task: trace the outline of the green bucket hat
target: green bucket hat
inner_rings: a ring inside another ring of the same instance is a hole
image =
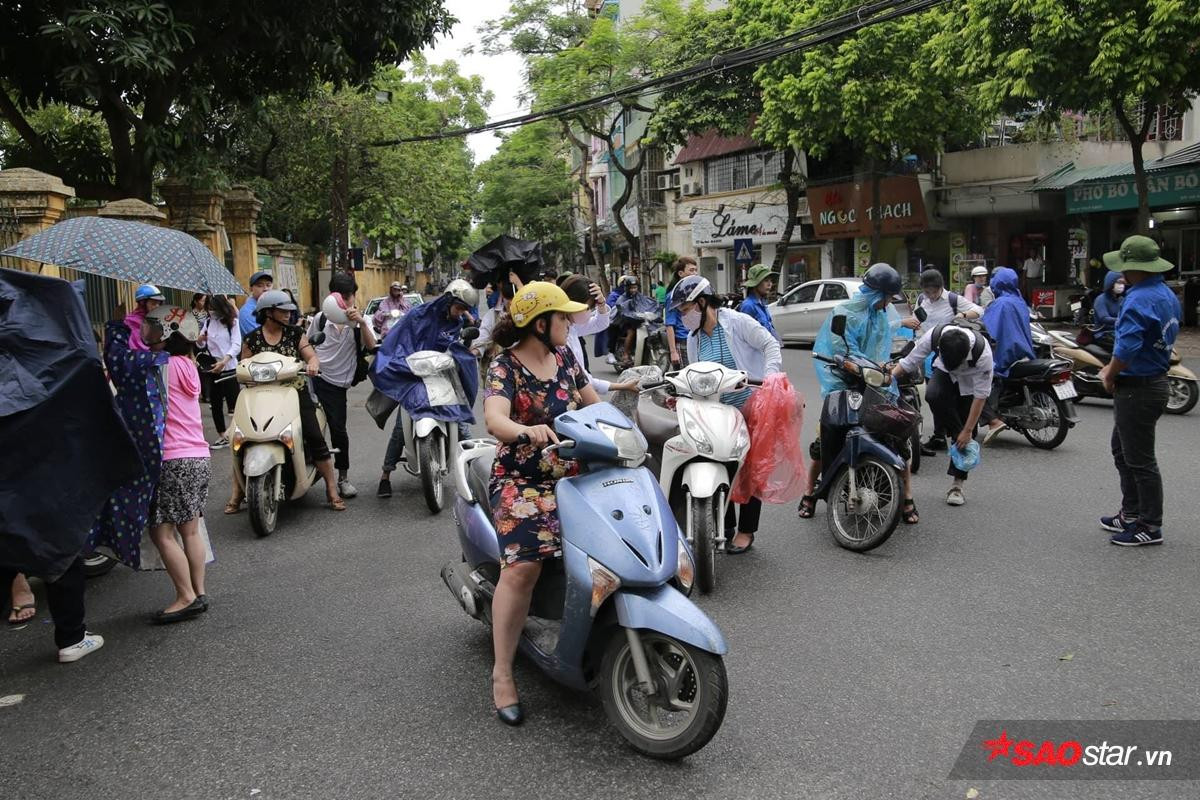
[[[745,288],[752,288],[756,286],[769,276],[778,274],[765,264],[757,264],[750,267],[747,274],[747,278],[742,285]]]
[[[1141,271],[1151,273],[1160,273],[1170,271],[1175,266],[1160,257],[1159,245],[1151,238],[1139,234],[1127,238],[1123,241],[1120,250],[1104,253],[1103,258],[1104,265],[1111,271]]]

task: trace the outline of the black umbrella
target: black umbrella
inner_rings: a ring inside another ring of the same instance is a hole
[[[523,240],[503,233],[472,253],[465,262],[465,266],[472,272],[471,281],[476,288],[483,288],[488,282],[498,286],[502,281],[507,281],[509,272],[515,272],[525,283],[538,279],[542,269],[542,259],[541,246],[539,242]]]

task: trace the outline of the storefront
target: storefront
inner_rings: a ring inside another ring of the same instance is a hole
[[[750,203],[736,206],[732,201],[712,209],[697,209],[691,220],[691,242],[699,253],[700,272],[711,281],[720,293],[738,292],[748,266],[757,263],[773,264],[787,219],[787,205]],[[827,250],[821,245],[800,242],[803,226],[799,221],[793,229],[793,242],[787,253],[779,290],[798,281],[821,277],[823,268],[828,264]]]

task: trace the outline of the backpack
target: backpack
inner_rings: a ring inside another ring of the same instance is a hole
[[[968,361],[968,366],[975,367],[984,349],[985,341],[990,347],[995,347],[995,342],[989,334],[985,325],[979,320],[956,319],[951,322],[939,325],[934,328],[931,335],[931,346],[934,351],[939,351],[939,341],[944,328],[952,326],[968,330],[976,335]]]
[[[958,306],[959,296],[953,292],[947,292],[949,304],[950,304],[953,314],[957,315],[958,311]],[[918,298],[917,305],[919,307],[924,306],[926,297],[922,292]]]

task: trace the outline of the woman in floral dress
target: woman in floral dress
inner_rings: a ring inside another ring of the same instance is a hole
[[[512,672],[513,659],[544,559],[561,557],[561,541],[554,486],[558,479],[577,474],[576,462],[559,458],[556,451],[543,456],[542,449],[558,440],[551,427],[555,416],[599,401],[596,392],[567,346],[571,314],[587,309],[585,305],[571,301],[562,289],[548,282],[533,282],[520,288],[494,330],[494,340],[506,349],[492,361],[485,383],[484,412],[489,433],[499,441],[489,488],[501,553],[501,574],[492,606],[495,662],[492,679],[495,706],[502,723],[520,725],[523,717]]]

